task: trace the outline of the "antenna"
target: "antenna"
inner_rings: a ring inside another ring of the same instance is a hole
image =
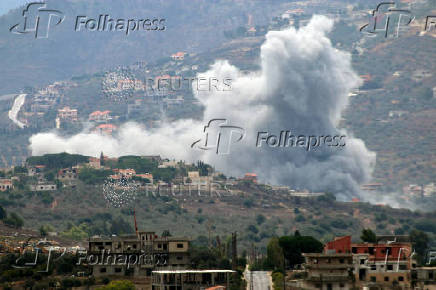
[[[135,207],[133,210],[134,219],[135,231],[135,232],[138,237],[138,230],[136,216]]]

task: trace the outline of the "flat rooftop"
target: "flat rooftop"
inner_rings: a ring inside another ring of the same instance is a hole
[[[233,273],[236,271],[230,270],[155,270],[157,271],[152,271],[152,273],[161,274],[192,274],[199,273],[197,274],[212,273]]]

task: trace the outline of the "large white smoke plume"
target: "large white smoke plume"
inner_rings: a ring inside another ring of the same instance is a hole
[[[53,133],[42,133],[30,137],[31,147],[33,155],[49,153],[65,152],[96,156],[102,151],[107,155],[116,156],[131,154],[144,155],[157,154],[166,157],[189,161],[202,160],[213,165],[224,173],[235,176],[248,172],[256,172],[261,180],[274,184],[285,184],[295,188],[335,192],[342,200],[358,195],[359,185],[369,179],[375,159],[375,154],[367,150],[363,142],[347,134],[345,147],[321,147],[308,151],[304,148],[294,147],[256,147],[257,132],[262,131],[278,136],[282,130],[291,130],[292,134],[305,135],[342,135],[347,133],[336,128],[343,110],[347,106],[349,92],[360,85],[361,81],[351,67],[351,57],[348,53],[335,49],[326,35],[333,28],[333,21],[323,16],[314,16],[308,25],[297,30],[293,28],[282,31],[271,31],[266,36],[266,40],[261,48],[261,71],[244,74],[226,61],[220,61],[198,77],[232,78],[232,91],[195,91],[196,97],[205,107],[203,121],[183,120],[165,124],[158,129],[146,130],[137,123],[125,123],[116,136],[111,137],[85,133],[66,138]],[[203,151],[191,147],[192,142],[204,138],[203,128],[212,119],[226,119],[229,125],[245,128],[246,136],[242,141],[233,144],[229,155],[217,155],[214,150]]]

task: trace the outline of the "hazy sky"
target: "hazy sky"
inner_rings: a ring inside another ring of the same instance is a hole
[[[11,9],[16,8],[25,3],[29,1],[25,0],[1,0],[0,3],[0,15],[2,15],[6,13]]]

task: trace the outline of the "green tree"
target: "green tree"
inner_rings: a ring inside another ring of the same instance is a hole
[[[304,262],[304,258],[301,253],[321,253],[323,249],[323,245],[321,242],[310,236],[301,236],[297,235],[295,236],[284,236],[279,238],[279,243],[282,248],[284,252],[285,257],[290,266],[293,266]]]
[[[7,213],[5,209],[1,206],[0,207],[0,220],[4,220],[7,216]]]
[[[85,167],[79,170],[79,179],[82,181],[87,184],[100,184],[104,183],[107,179],[107,178],[112,172],[109,170],[97,170],[89,167]]]
[[[418,261],[422,263],[423,258],[425,255],[428,247],[429,239],[428,235],[424,232],[417,230],[412,230],[410,233],[410,238],[413,244],[415,250],[418,255]]]
[[[39,230],[41,237],[43,237],[47,236],[48,233],[54,231],[54,228],[50,225],[42,225],[39,229]]]
[[[247,228],[247,230],[255,234],[257,234],[259,232],[258,228],[254,225],[249,225]]]
[[[272,268],[274,270],[283,269],[284,263],[284,257],[283,250],[280,245],[278,237],[272,237],[269,242],[267,246],[267,259],[266,263],[268,268]]]
[[[370,229],[363,229],[360,237],[363,242],[374,243],[376,242],[376,234]]]
[[[263,214],[258,214],[256,217],[256,221],[258,225],[260,225],[265,222],[266,219],[265,216],[261,215]]]
[[[40,235],[41,237],[45,237],[47,236],[47,232],[45,228],[43,227],[45,226],[41,226],[39,229]]]
[[[23,220],[18,214],[14,213],[10,213],[9,215],[10,216],[5,219],[4,218],[4,223],[9,226],[19,229],[20,227],[21,229],[24,224],[24,222]]]

